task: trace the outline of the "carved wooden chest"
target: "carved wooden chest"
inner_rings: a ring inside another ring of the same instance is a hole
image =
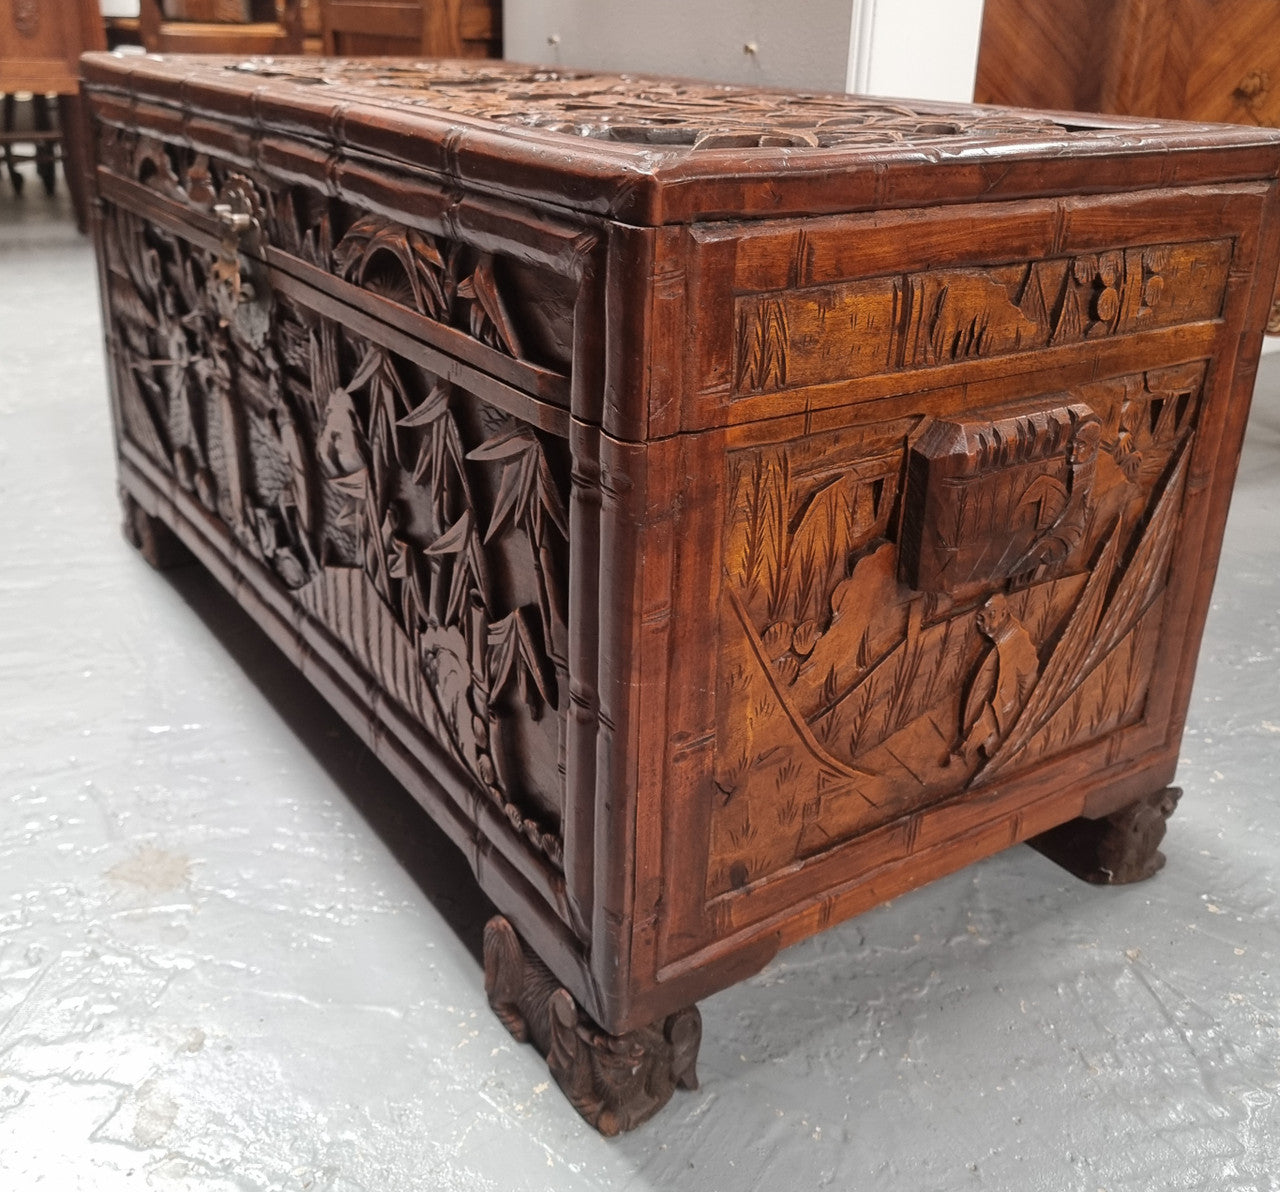
[[[1276,268],[1278,137],[1265,131],[864,100],[531,70],[504,65],[89,58],[84,65],[97,138],[98,241],[127,532],[157,564],[185,546],[230,590],[453,837],[503,914],[486,933],[486,990],[506,1024],[541,1047],[570,1099],[604,1131],[632,1126],[694,1077],[698,999],[757,970],[785,943],[1027,838],[1093,880],[1131,880],[1154,871],[1257,355]]]

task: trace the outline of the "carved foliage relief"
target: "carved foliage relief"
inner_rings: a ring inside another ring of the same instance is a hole
[[[1204,377],[1203,361],[1084,384],[1071,392],[953,419],[919,419],[872,425],[731,455],[719,674],[719,699],[709,895],[736,889],[882,823],[1142,719],[1155,662],[1163,603]]]
[[[227,244],[213,254],[111,205],[105,215],[105,246],[113,322],[115,378],[124,436],[229,528],[236,543],[274,573],[296,603],[332,631],[353,657],[537,848],[559,863],[567,652],[568,447],[441,378],[271,290],[252,257]],[[172,181],[218,210],[236,244],[294,221],[293,248],[321,260],[332,256],[374,289],[427,304],[459,304],[478,336],[510,347],[519,332],[505,325],[484,257],[453,272],[438,245],[356,225],[334,244],[326,219],[309,220],[271,200],[246,177],[217,175],[194,158]]]
[[[331,96],[446,111],[516,127],[528,127],[583,138],[695,151],[773,147],[800,150],[832,147],[931,144],[1060,136],[1072,130],[1046,116],[997,110],[925,108],[857,96],[775,91],[753,87],[524,67],[517,64],[367,60],[326,61],[249,59],[225,67],[241,75],[288,79],[328,90]]]
[[[498,353],[545,370],[567,375],[571,366],[576,289],[572,279],[354,208],[308,187],[254,185],[261,242],[364,289],[371,290]],[[99,151],[103,164],[122,176],[139,181],[175,202],[211,213],[235,171],[208,155],[127,130],[106,126],[100,130]]]
[[[984,268],[933,270],[808,289],[743,296],[736,301],[735,392],[743,396],[1077,343],[1092,339],[1137,333],[1217,317],[1221,312],[1231,254],[1230,239],[1160,245]]]

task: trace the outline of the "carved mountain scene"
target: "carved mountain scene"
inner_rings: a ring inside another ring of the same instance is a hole
[[[1159,625],[1204,375],[1203,361],[1090,383],[1066,393],[957,418],[908,420],[813,437],[783,447],[745,450],[730,457],[719,663],[719,694],[709,896],[739,888],[881,824],[1142,719],[1159,643]]]
[[[1143,332],[1220,316],[1231,258],[1231,241],[1215,240],[1157,245],[989,266],[947,267],[737,298],[735,314],[735,393],[747,395],[942,365]]]
[[[112,295],[115,383],[123,435],[227,527],[238,546],[271,570],[307,614],[330,629],[357,667],[427,730],[444,753],[536,848],[559,864],[567,676],[568,444],[272,290],[264,269],[233,246],[212,254],[110,205],[103,216],[106,264]],[[510,351],[522,342],[490,258],[365,225],[339,238],[333,252],[367,289],[451,315],[461,307],[475,336]],[[215,186],[216,205],[239,215],[239,234],[266,235],[270,200],[254,183],[189,158],[182,173],[162,154],[176,184],[192,191]],[[284,215],[309,225],[296,233],[295,247],[323,257],[335,238],[325,219],[286,207]],[[431,278],[453,290],[442,297],[431,289]],[[451,275],[446,260],[473,262]]]

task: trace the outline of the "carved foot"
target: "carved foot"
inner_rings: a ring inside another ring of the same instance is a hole
[[[1095,884],[1123,884],[1145,880],[1164,867],[1165,857],[1158,847],[1166,833],[1166,822],[1182,796],[1179,787],[1169,787],[1138,800],[1110,815],[1096,819],[1077,818],[1027,841],[1037,850],[1078,877]]]
[[[156,570],[165,570],[191,562],[193,558],[188,550],[166,524],[146,512],[129,493],[121,492],[123,514],[123,531],[126,538]]]
[[[662,1021],[620,1036],[610,1035],[589,1019],[536,955],[526,949],[508,920],[498,915],[489,921],[484,932],[485,988],[491,1007],[517,1041],[530,1042],[546,1057],[550,1071],[574,1108],[602,1134],[611,1136],[641,1125],[666,1104],[676,1087],[697,1089],[696,1060],[701,1038],[701,1018],[696,1006],[681,1010]]]

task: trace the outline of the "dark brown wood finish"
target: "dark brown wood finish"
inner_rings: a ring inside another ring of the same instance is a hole
[[[547,71],[502,64],[93,59],[85,63],[97,132],[100,260],[127,527],[145,553],[168,560],[168,530],[230,589],[462,846],[503,916],[489,931],[485,985],[503,1020],[540,1046],[569,1097],[602,1130],[630,1128],[693,1078],[695,1000],[758,969],[784,944],[1023,839],[1089,873],[1154,870],[1154,807],[1162,825],[1270,294],[1255,279],[1276,267],[1279,136],[1258,131],[944,107]]]

